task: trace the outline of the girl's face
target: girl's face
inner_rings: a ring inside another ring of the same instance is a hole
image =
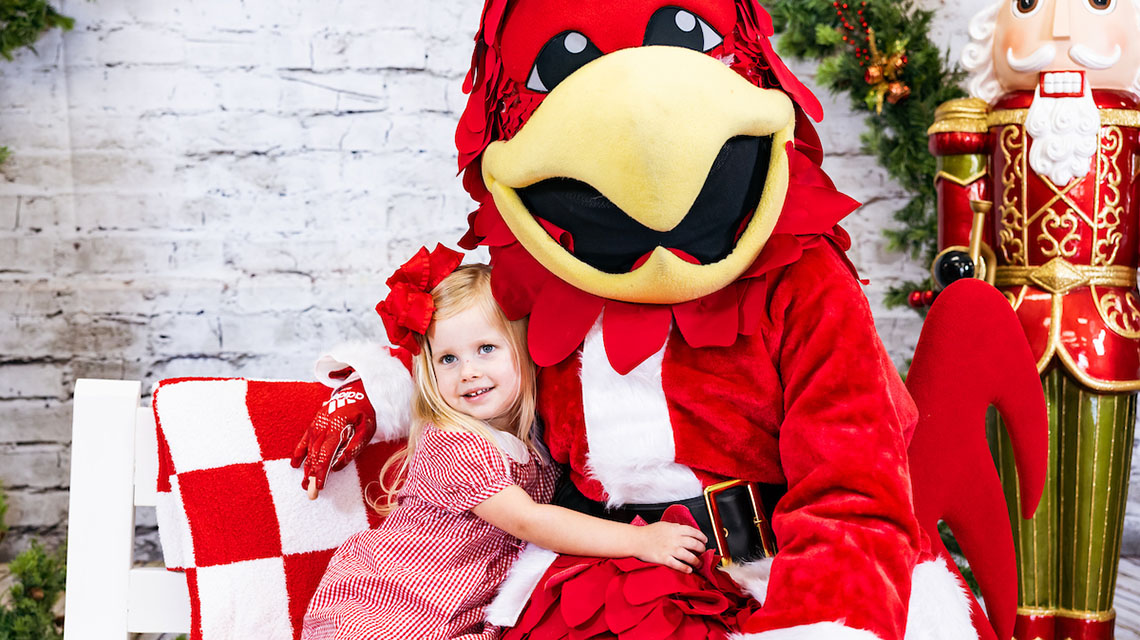
[[[498,429],[510,431],[514,425],[510,424],[508,415],[519,394],[520,378],[515,355],[505,334],[492,323],[479,306],[472,306],[457,314],[434,322],[427,335],[438,389],[445,402],[456,411],[483,420]]]

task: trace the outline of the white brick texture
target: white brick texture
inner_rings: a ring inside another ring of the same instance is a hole
[[[62,12],[77,18],[73,32],[50,34],[11,62],[0,61],[0,142],[14,153],[0,169],[0,480],[10,488],[12,534],[0,548],[0,561],[26,545],[29,535],[61,538],[65,527],[71,392],[77,376],[139,378],[146,388],[171,375],[241,375],[308,379],[314,354],[329,344],[383,333],[373,310],[391,270],[422,244],[457,241],[472,205],[455,174],[454,127],[465,99],[460,90],[482,1],[270,0],[171,2],[61,0]],[[851,256],[867,279],[879,326],[891,354],[900,365],[913,350],[921,321],[909,310],[885,310],[880,301],[889,285],[922,276],[925,266],[886,251],[881,232],[904,196],[872,159],[859,154],[862,117],[847,110],[847,99],[820,91],[828,116],[820,129],[829,155],[826,167],[842,189],[869,204],[847,222],[856,244]],[[960,51],[968,18],[986,0],[923,0],[918,4],[939,10],[938,43]],[[797,72],[811,83],[811,64],[794,63]]]

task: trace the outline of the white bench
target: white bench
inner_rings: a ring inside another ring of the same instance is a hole
[[[64,640],[125,640],[131,633],[186,633],[190,631],[190,606],[185,574],[169,572],[164,567],[134,567],[134,507],[154,507],[156,501],[157,447],[153,415],[150,408],[140,407],[141,382],[83,379],[76,383],[74,398],[68,536]]]

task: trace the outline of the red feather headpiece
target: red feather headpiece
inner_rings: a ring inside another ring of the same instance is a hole
[[[487,0],[464,89],[470,95],[455,136],[465,188],[480,206],[469,218],[469,230],[459,244],[466,249],[488,246],[492,256],[492,288],[507,317],[515,319],[530,315],[529,350],[539,367],[557,364],[575,351],[604,309],[603,334],[608,357],[615,370],[626,374],[663,346],[674,322],[687,343],[694,347],[731,345],[738,336],[757,332],[767,304],[765,273],[795,261],[807,248],[829,241],[846,251],[851,242],[837,223],[859,205],[837,189],[820,167],[823,155],[820,140],[807,116],[817,121],[823,117],[821,104],[776,55],[769,38],[774,32],[770,15],[754,0],[735,0],[737,18],[732,31],[717,48],[709,52],[756,86],[781,89],[796,103],[795,143],[788,146],[790,181],[783,211],[774,232],[755,262],[735,283],[700,299],[669,305],[637,304],[604,299],[585,292],[557,278],[529,254],[506,225],[481,179],[480,157],[491,141],[512,139],[547,95],[528,91],[506,73],[501,56],[500,44],[509,4],[520,0]],[[539,220],[553,238],[572,251],[573,237],[549,221]]]

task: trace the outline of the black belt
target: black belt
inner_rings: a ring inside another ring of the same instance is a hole
[[[659,521],[667,508],[674,505],[681,505],[690,512],[700,529],[708,537],[707,548],[717,550],[722,558],[722,564],[752,561],[776,555],[775,537],[771,528],[771,508],[787,489],[783,486],[753,483],[737,480],[721,483],[707,487],[702,495],[674,502],[646,504],[628,504],[613,508],[584,496],[569,478],[568,472],[563,477],[554,495],[554,504],[596,517],[627,523],[638,517],[650,523]]]

